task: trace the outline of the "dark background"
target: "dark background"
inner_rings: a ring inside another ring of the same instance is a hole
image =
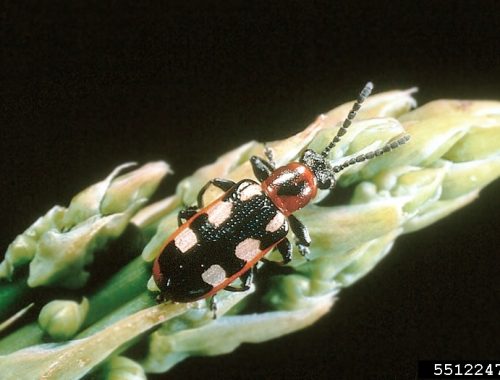
[[[283,138],[303,129],[316,115],[354,97],[366,80],[375,81],[377,91],[419,86],[419,104],[438,98],[498,99],[500,78],[500,6],[494,1],[453,1],[401,3],[390,1],[332,3],[327,1],[293,2],[208,2],[183,5],[167,2],[161,6],[152,2],[32,2],[3,1],[0,14],[2,19],[2,96],[0,150],[1,195],[0,210],[0,246],[5,248],[15,236],[54,204],[67,204],[74,193],[104,177],[112,168],[125,161],[167,160],[177,172],[163,191],[172,191],[176,182],[197,168],[212,161],[222,153],[251,139],[264,141]],[[317,379],[328,378],[414,378],[417,359],[500,359],[500,287],[498,233],[499,182],[486,189],[478,201],[427,229],[399,239],[390,255],[368,276],[343,292],[332,312],[313,327],[263,345],[245,345],[229,356],[188,359],[169,372],[168,379],[215,378]]]

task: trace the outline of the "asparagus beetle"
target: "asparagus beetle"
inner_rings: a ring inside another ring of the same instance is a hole
[[[311,242],[307,228],[292,214],[314,199],[318,189],[333,189],[336,183],[335,174],[351,165],[383,154],[407,142],[409,135],[396,138],[380,149],[360,155],[335,166],[331,165],[327,158],[329,152],[340,140],[355,117],[363,102],[371,93],[373,86],[369,81],[364,87],[336,135],[320,154],[309,149],[304,152],[299,162],[293,162],[275,169],[270,149],[266,149],[267,160],[253,156],[250,160],[255,176],[261,183],[247,178],[238,182],[217,178],[208,182],[199,192],[196,207],[189,207],[179,212],[178,217],[179,227],[165,242],[163,250],[153,263],[153,278],[161,293],[159,299],[180,302],[188,302],[212,296],[220,290],[241,291],[247,290],[251,283],[252,268],[271,250],[277,249],[281,255],[283,264],[291,260],[292,248],[287,236],[289,229],[294,233],[300,253],[307,256]],[[211,184],[226,192],[207,206],[202,205],[204,193]],[[230,284],[240,277],[243,286],[235,287]]]

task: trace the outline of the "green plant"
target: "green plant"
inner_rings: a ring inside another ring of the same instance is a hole
[[[308,326],[329,311],[338,292],[356,281],[372,269],[388,252],[399,235],[424,228],[474,200],[482,188],[500,175],[500,102],[439,100],[413,110],[415,103],[410,90],[382,93],[368,98],[356,121],[330,156],[333,163],[359,152],[379,147],[406,130],[413,138],[404,147],[374,160],[356,165],[343,172],[338,186],[353,186],[353,193],[348,203],[338,206],[311,205],[297,213],[310,230],[313,241],[310,261],[306,261],[296,251],[290,266],[292,274],[275,274],[268,279],[269,286],[257,301],[253,289],[243,293],[221,292],[218,296],[218,318],[214,321],[205,301],[183,304],[156,304],[154,294],[145,288],[150,276],[150,263],[159,253],[162,243],[177,226],[176,215],[182,205],[194,203],[199,188],[212,178],[223,177],[235,180],[252,176],[248,160],[251,155],[262,155],[263,144],[251,142],[231,151],[179,183],[176,193],[162,201],[144,206],[160,180],[169,170],[165,163],[153,163],[119,177],[120,166],[107,178],[76,196],[68,208],[56,206],[15,239],[8,249],[0,268],[0,278],[12,280],[0,284],[0,310],[3,318],[9,318],[0,328],[5,330],[15,318],[20,299],[29,300],[32,288],[46,285],[76,289],[88,297],[88,309],[66,303],[45,310],[54,310],[54,316],[45,313],[42,319],[50,322],[54,318],[74,318],[67,333],[58,331],[57,339],[71,339],[62,344],[42,345],[48,332],[35,321],[29,322],[0,340],[0,372],[5,379],[62,378],[80,378],[91,372],[98,377],[110,379],[118,374],[144,379],[144,372],[163,372],[190,355],[215,355],[231,351],[244,342],[259,342],[275,338]],[[349,102],[320,117],[301,133],[284,140],[270,143],[279,165],[295,159],[307,147],[322,149],[333,136],[350,107]],[[106,255],[109,243],[123,237],[126,227],[132,225],[140,231],[135,241],[142,254],[114,272],[98,290],[87,293],[88,265],[95,255]],[[147,342],[146,350],[136,363],[120,356],[140,340]],[[16,275],[15,269],[30,264],[29,275]],[[260,303],[259,313],[252,313],[250,301]],[[61,305],[72,308],[70,313],[61,313]],[[322,200],[328,193],[322,191],[316,201]]]

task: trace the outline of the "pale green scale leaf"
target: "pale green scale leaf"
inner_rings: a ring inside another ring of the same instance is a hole
[[[101,214],[101,204],[113,180],[121,171],[135,165],[135,163],[126,163],[115,168],[104,180],[92,185],[75,196],[72,199],[64,216],[63,224],[66,228],[85,220],[93,216]]]
[[[136,362],[128,358],[122,356],[118,356],[112,358],[106,362],[104,366],[100,369],[99,374],[101,379],[106,380],[146,380],[147,378],[144,370],[142,366]]]
[[[161,304],[136,313],[107,328],[87,338],[74,340],[64,344],[46,344],[27,348],[6,356],[0,356],[0,371],[3,380],[29,380],[38,379],[42,380],[57,379],[79,379],[121,346],[138,335],[169,319],[181,314],[189,308],[191,304],[183,304],[173,305]]]
[[[172,173],[169,167],[165,162],[160,161],[145,164],[138,170],[131,171],[116,178],[110,183],[101,201],[99,210],[102,215],[109,215],[126,211],[131,205],[143,199],[148,199],[155,191],[159,183],[166,174]]]
[[[477,126],[477,123],[484,123],[486,120],[475,121],[468,133],[449,150],[443,157],[457,163],[460,162],[465,162],[473,160],[486,159],[495,155],[498,155],[498,147],[500,139],[500,116],[491,120],[496,124],[488,126],[483,125]]]
[[[473,161],[457,163],[451,165],[443,181],[443,191],[441,199],[446,200],[453,199],[472,192],[476,192],[500,176],[500,155],[487,159],[481,159]]]
[[[187,329],[173,333],[165,332],[162,328],[151,335],[149,347],[150,355],[142,363],[148,372],[158,373],[166,371],[178,362],[189,356],[196,355],[218,355],[231,352],[243,342],[258,343],[281,336],[301,328],[306,328],[328,312],[333,303],[331,295],[316,298],[309,306],[310,307],[295,311],[280,311],[238,316],[228,316],[220,318],[209,324],[204,325],[196,329]]]
[[[38,320],[39,324],[46,333],[55,340],[66,340],[74,336],[80,329],[88,313],[89,305],[88,299],[84,297],[81,303],[67,300],[54,300],[45,305],[40,312]]]
[[[170,170],[166,163],[160,161],[147,164],[126,174],[118,176],[119,172],[135,164],[125,164],[118,167],[104,180],[89,187],[75,196],[67,208],[56,206],[15,239],[8,248],[4,260],[0,265],[0,278],[11,279],[15,267],[31,264],[27,282],[29,286],[55,285],[70,288],[78,288],[85,284],[89,275],[84,268],[93,261],[94,252],[122,234],[133,215],[143,206],[155,191],[160,181]]]
[[[105,216],[96,215],[75,226],[69,232],[60,232],[56,230],[52,230],[45,233],[38,243],[36,255],[31,262],[28,283],[30,287],[55,284],[69,288],[78,288],[84,285],[89,277],[89,273],[84,268],[93,261],[93,253],[97,248],[106,244],[106,242],[121,235],[134,212],[145,203],[146,199],[140,199],[130,206],[126,212]]]
[[[145,261],[152,261],[164,247],[165,241],[170,235],[178,226],[176,213],[172,212],[170,215],[165,217],[159,224],[157,230],[155,234],[148,243],[142,252],[142,256]]]
[[[397,229],[379,238],[370,241],[364,244],[359,248],[355,250],[354,259],[350,264],[343,269],[332,279],[342,287],[348,286],[352,284],[362,277],[374,268],[377,263],[389,252],[393,245],[396,238],[402,231],[401,229]]]
[[[55,206],[43,216],[39,218],[22,234],[17,236],[7,249],[4,260],[0,264],[0,279],[11,279],[15,268],[29,263],[35,255],[37,247],[38,241],[46,232],[52,229],[59,229],[62,224],[62,219],[64,216],[65,208],[59,206]]]

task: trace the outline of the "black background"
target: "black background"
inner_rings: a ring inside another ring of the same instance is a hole
[[[438,98],[499,99],[500,69],[500,6],[494,1],[454,1],[398,3],[389,1],[358,2],[191,2],[187,5],[149,2],[32,2],[2,1],[2,95],[0,151],[1,159],[0,246],[6,247],[13,237],[54,204],[67,204],[74,193],[105,176],[114,167],[123,162],[166,159],[177,172],[163,191],[172,191],[176,182],[203,164],[211,162],[222,153],[252,139],[263,141],[283,138],[303,129],[316,115],[354,97],[366,80],[375,81],[377,91],[419,86],[419,104]],[[229,356],[188,359],[168,373],[170,379],[213,378],[319,379],[326,378],[414,378],[418,359],[473,359],[500,358],[500,292],[497,182],[485,190],[478,201],[427,229],[399,239],[391,254],[368,276],[343,292],[331,313],[309,329],[265,344],[244,346]]]

